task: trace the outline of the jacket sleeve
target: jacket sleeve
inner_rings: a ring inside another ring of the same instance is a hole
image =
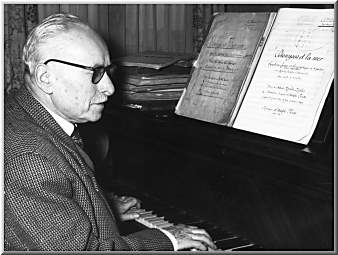
[[[5,250],[44,250],[54,251],[109,250],[173,250],[170,240],[161,231],[154,229],[149,229],[135,233],[125,237],[120,236],[118,232],[115,235],[103,240],[98,235],[93,232],[91,222],[88,216],[72,197],[73,191],[73,187],[71,181],[54,165],[47,159],[40,155],[32,153],[28,153],[12,158],[10,162],[5,162],[5,193],[4,197],[5,233]]]

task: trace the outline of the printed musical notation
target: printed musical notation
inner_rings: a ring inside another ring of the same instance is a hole
[[[308,143],[314,131],[333,79],[333,35],[334,17],[333,9],[312,9],[284,8],[279,10],[277,14],[251,13],[225,13],[217,15],[214,19],[208,35],[197,60],[189,83],[176,108],[177,114],[222,125],[232,126],[236,128],[304,144]]]
[[[330,87],[333,77],[333,33],[331,29],[323,28],[317,28],[319,24],[330,24],[332,12],[328,11],[320,12],[316,11],[291,10],[285,12],[281,11],[278,15],[276,22],[269,39],[265,47],[253,78],[235,122],[234,127],[302,143],[307,143],[310,139],[319,117],[320,111]],[[272,127],[284,127],[277,129]]]

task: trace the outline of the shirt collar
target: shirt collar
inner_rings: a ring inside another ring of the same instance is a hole
[[[43,107],[51,114],[54,119],[67,134],[67,135],[71,136],[75,128],[74,124],[66,120],[49,109],[39,100],[38,100]]]

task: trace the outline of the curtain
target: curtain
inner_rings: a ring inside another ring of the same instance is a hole
[[[4,42],[5,46],[4,55],[4,85],[5,95],[11,91],[11,90],[16,89],[23,85],[23,81],[24,65],[21,59],[22,49],[29,31],[37,24],[38,19],[37,6],[35,5],[12,4],[4,5],[4,26]]]

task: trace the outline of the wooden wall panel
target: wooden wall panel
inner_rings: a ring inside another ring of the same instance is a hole
[[[112,57],[116,57],[151,50],[188,53],[193,52],[193,5],[185,4],[101,4],[39,4],[38,9],[39,21],[52,14],[61,12],[66,13],[70,13],[78,16],[84,21],[89,23],[103,38],[106,42],[110,50]],[[204,20],[208,20],[213,12],[226,10],[225,5],[216,4],[214,5],[205,5],[203,12]]]
[[[99,14],[99,8],[97,4],[88,4],[88,22],[93,29],[98,30],[99,28],[99,18],[98,12]]]
[[[46,4],[45,6],[44,4],[45,15],[48,16],[55,13],[59,13],[60,11],[60,5],[56,4]]]
[[[138,52],[139,50],[139,23],[138,12],[139,6],[135,4],[125,5],[126,10],[125,21],[126,26],[125,31],[125,50],[126,54],[133,54]]]
[[[125,27],[126,29],[125,20],[125,5],[115,4],[108,6],[108,30],[109,38],[108,42],[111,48],[112,49],[110,53],[112,58],[113,57],[119,56],[125,54]]]
[[[158,51],[168,51],[169,49],[169,5],[165,4],[166,5],[162,4],[156,6],[156,22],[157,28],[156,26],[157,34],[157,43],[156,47]]]
[[[139,6],[139,50],[140,52],[147,51],[152,51],[156,50],[156,27],[155,10],[155,5],[151,4],[143,4]]]
[[[82,20],[87,21],[88,19],[88,5],[84,4],[70,4],[69,7],[69,12],[77,16]]]
[[[109,47],[109,31],[108,24],[109,26],[108,20],[109,12],[108,14],[109,8],[108,10],[108,5],[102,5],[99,5],[98,12],[98,28],[97,32],[101,35],[108,45]]]
[[[185,48],[185,5],[173,4],[169,6],[169,51],[174,52],[184,52]]]
[[[59,13],[60,11],[60,5],[56,4],[39,4],[38,7],[38,17],[39,21],[40,21],[46,17],[50,15],[55,13]]]
[[[60,4],[60,12],[63,13],[71,13],[70,10],[70,5],[68,4]]]
[[[213,4],[212,7],[212,11],[215,12],[225,12],[226,10],[226,5],[217,4]]]
[[[185,52],[188,53],[192,53],[193,51],[193,6],[191,5],[186,5],[185,10]]]

